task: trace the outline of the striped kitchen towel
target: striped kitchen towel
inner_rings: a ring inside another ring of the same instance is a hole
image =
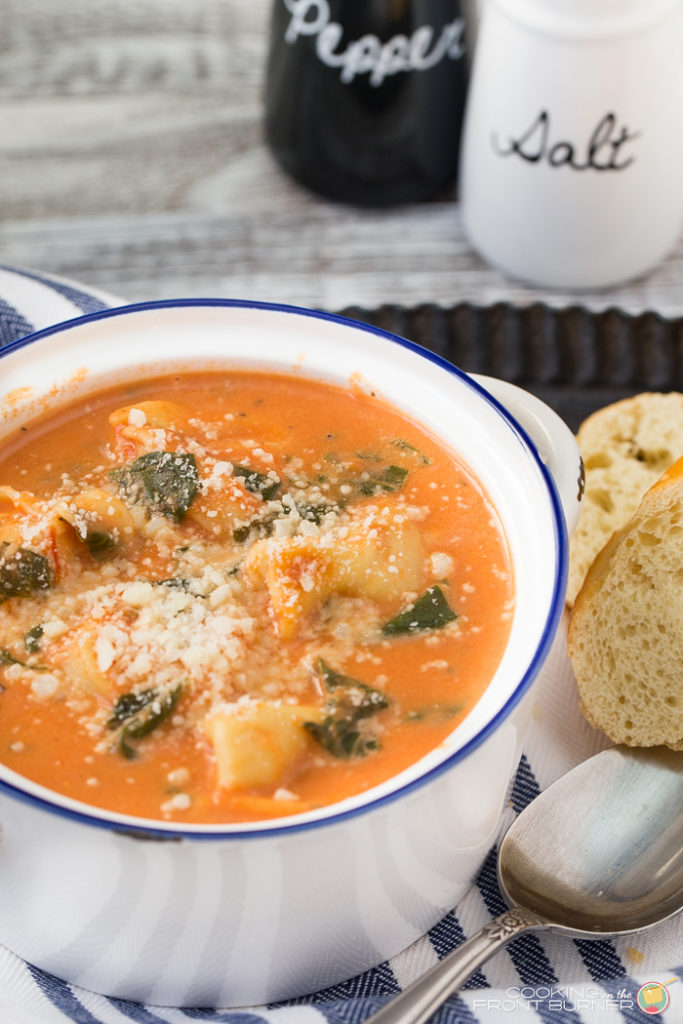
[[[27,269],[0,265],[0,348],[37,330],[122,303],[112,295],[83,287],[71,281]]]
[[[615,940],[575,940],[549,933],[522,935],[493,957],[434,1015],[435,1024],[490,1024],[541,1021],[551,1024],[638,1024],[669,1000],[662,1019],[671,1023],[683,1021],[683,915],[651,931]],[[494,845],[470,890],[457,907],[416,943],[390,961],[331,989],[280,1004],[237,1009],[175,1008],[149,1006],[90,993],[55,978],[0,947],[0,1024],[188,1024],[193,1021],[221,1024],[360,1024],[385,1002],[505,909],[496,876],[496,849]],[[538,683],[532,725],[500,830],[501,836],[517,814],[545,787],[576,764],[606,746],[605,739],[589,727],[577,710],[576,687],[566,653],[566,631],[563,623]],[[0,347],[43,327],[122,303],[113,296],[31,270],[0,266]],[[658,984],[663,997],[645,1012],[641,987]]]

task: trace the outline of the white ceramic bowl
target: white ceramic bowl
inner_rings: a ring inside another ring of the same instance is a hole
[[[0,438],[43,411],[110,383],[191,368],[259,367],[298,372],[343,383],[353,376],[416,419],[461,454],[487,490],[502,519],[515,569],[516,603],[510,640],[499,668],[482,698],[445,744],[388,783],[322,811],[260,824],[180,826],[101,811],[54,793],[0,766],[0,941],[27,960],[60,977],[101,993],[162,1004],[235,1006],[276,1000],[315,991],[369,968],[401,950],[431,927],[461,897],[489,850],[521,751],[528,697],[560,622],[567,571],[567,519],[572,527],[578,507],[580,457],[570,430],[542,403],[511,385],[485,379],[488,390],[438,357],[409,342],[351,321],[296,308],[241,302],[199,300],[137,305],[103,312],[45,330],[1,351]],[[491,393],[497,393],[535,438],[537,444]]]

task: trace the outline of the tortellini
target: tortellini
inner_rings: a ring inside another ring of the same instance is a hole
[[[369,506],[349,523],[317,536],[296,536],[289,538],[268,538],[253,545],[242,564],[246,578],[255,586],[265,583],[269,593],[271,608],[280,636],[292,638],[305,614],[334,594],[365,597],[382,601],[419,588],[424,575],[424,553],[418,530],[409,518],[388,507]]]
[[[313,707],[253,701],[244,705],[234,705],[229,709],[217,711],[206,720],[204,727],[215,753],[218,785],[227,788],[242,788],[272,785],[283,780],[305,753],[311,741],[306,731],[302,726],[304,721],[317,721],[321,716],[321,709]]]

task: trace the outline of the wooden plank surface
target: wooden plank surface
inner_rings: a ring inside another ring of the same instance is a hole
[[[384,211],[360,210],[320,200],[285,178],[262,141],[262,92],[270,0],[70,0],[65,6],[50,0],[2,0],[2,32],[0,36],[0,261],[65,275],[131,299],[206,295],[269,299],[332,309],[360,305],[513,301],[524,305],[539,299],[558,306],[581,303],[595,310],[615,305],[632,312],[650,308],[672,317],[683,314],[683,238],[672,254],[646,278],[602,293],[549,292],[526,288],[487,266],[468,246],[456,199]]]

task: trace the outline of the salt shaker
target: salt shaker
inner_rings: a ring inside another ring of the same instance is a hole
[[[464,224],[471,243],[488,262],[512,276],[539,286],[566,289],[591,289],[614,285],[652,269],[675,244],[683,227],[683,23],[680,0],[483,0],[463,130],[460,173],[460,193]]]
[[[424,200],[453,184],[457,173],[460,137],[468,74],[466,26],[460,0],[273,0],[265,102],[265,134],[269,147],[285,170],[300,183],[329,198],[362,205],[382,206]]]

